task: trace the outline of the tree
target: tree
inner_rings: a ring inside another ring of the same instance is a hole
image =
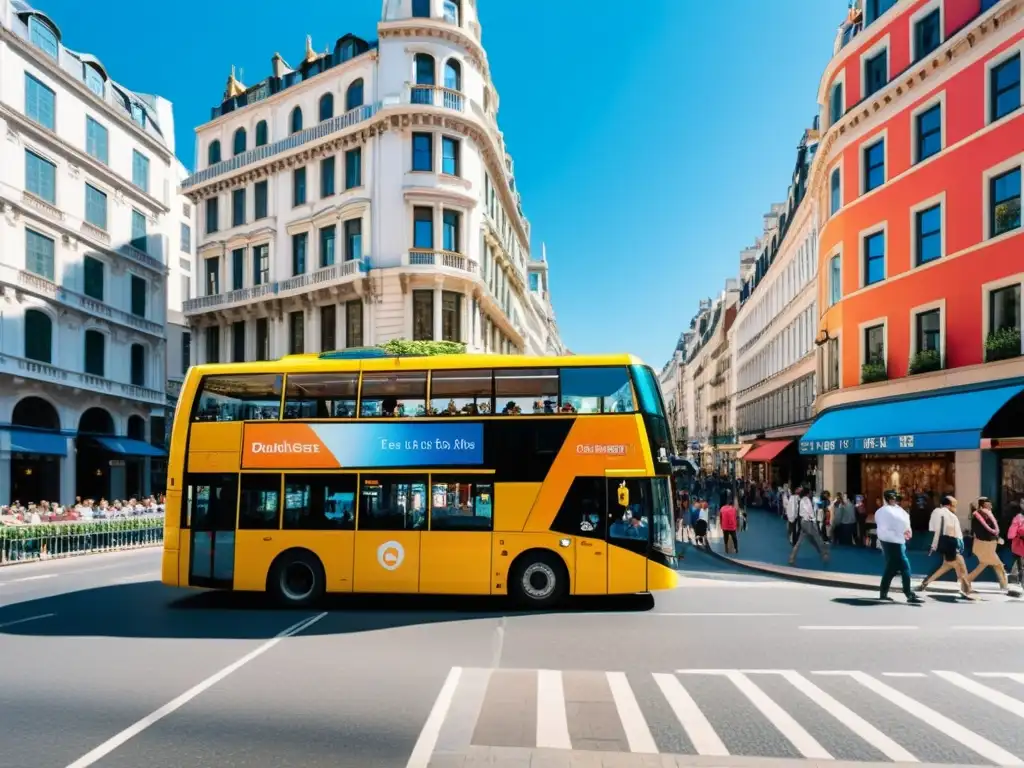
[[[393,355],[426,356],[463,354],[466,350],[466,345],[460,342],[444,341],[414,341],[398,338],[380,345],[380,348]]]

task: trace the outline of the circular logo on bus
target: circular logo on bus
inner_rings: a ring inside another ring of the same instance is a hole
[[[381,544],[377,551],[377,558],[380,566],[389,571],[394,571],[401,565],[404,559],[404,549],[399,542],[392,540]]]

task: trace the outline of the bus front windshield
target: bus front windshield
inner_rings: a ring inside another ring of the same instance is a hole
[[[652,545],[654,549],[670,557],[675,557],[675,529],[671,494],[668,477],[657,477],[651,479],[652,491]]]

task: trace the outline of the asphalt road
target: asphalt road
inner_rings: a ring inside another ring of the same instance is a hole
[[[558,614],[510,612],[500,600],[367,598],[330,600],[319,611],[279,612],[248,596],[171,590],[157,583],[158,550],[0,568],[0,764],[6,768],[138,768],[328,766],[470,766],[500,754],[508,765],[594,765],[640,765],[647,752],[692,756],[660,764],[783,765],[860,761],[1024,765],[1024,660],[1024,601],[995,595],[969,605],[950,596],[933,597],[923,607],[877,603],[860,591],[809,586],[741,573],[696,552],[687,556],[682,587],[654,598],[581,602]]]

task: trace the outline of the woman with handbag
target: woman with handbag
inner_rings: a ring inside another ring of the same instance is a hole
[[[926,577],[918,587],[918,591],[924,591],[933,582],[949,570],[954,570],[957,576],[961,592],[966,598],[971,596],[972,588],[968,580],[967,568],[963,556],[963,535],[959,520],[956,514],[957,500],[949,495],[942,497],[941,505],[933,514],[935,529],[929,555],[938,552],[942,555],[943,561],[938,568]]]
[[[997,546],[1004,542],[999,536],[999,526],[992,509],[992,501],[985,497],[978,499],[976,509],[972,510],[971,526],[974,537],[973,554],[978,558],[978,566],[968,575],[968,581],[971,585],[990,566],[995,572],[1001,588],[1007,590],[1008,584],[1005,568],[997,553]]]

